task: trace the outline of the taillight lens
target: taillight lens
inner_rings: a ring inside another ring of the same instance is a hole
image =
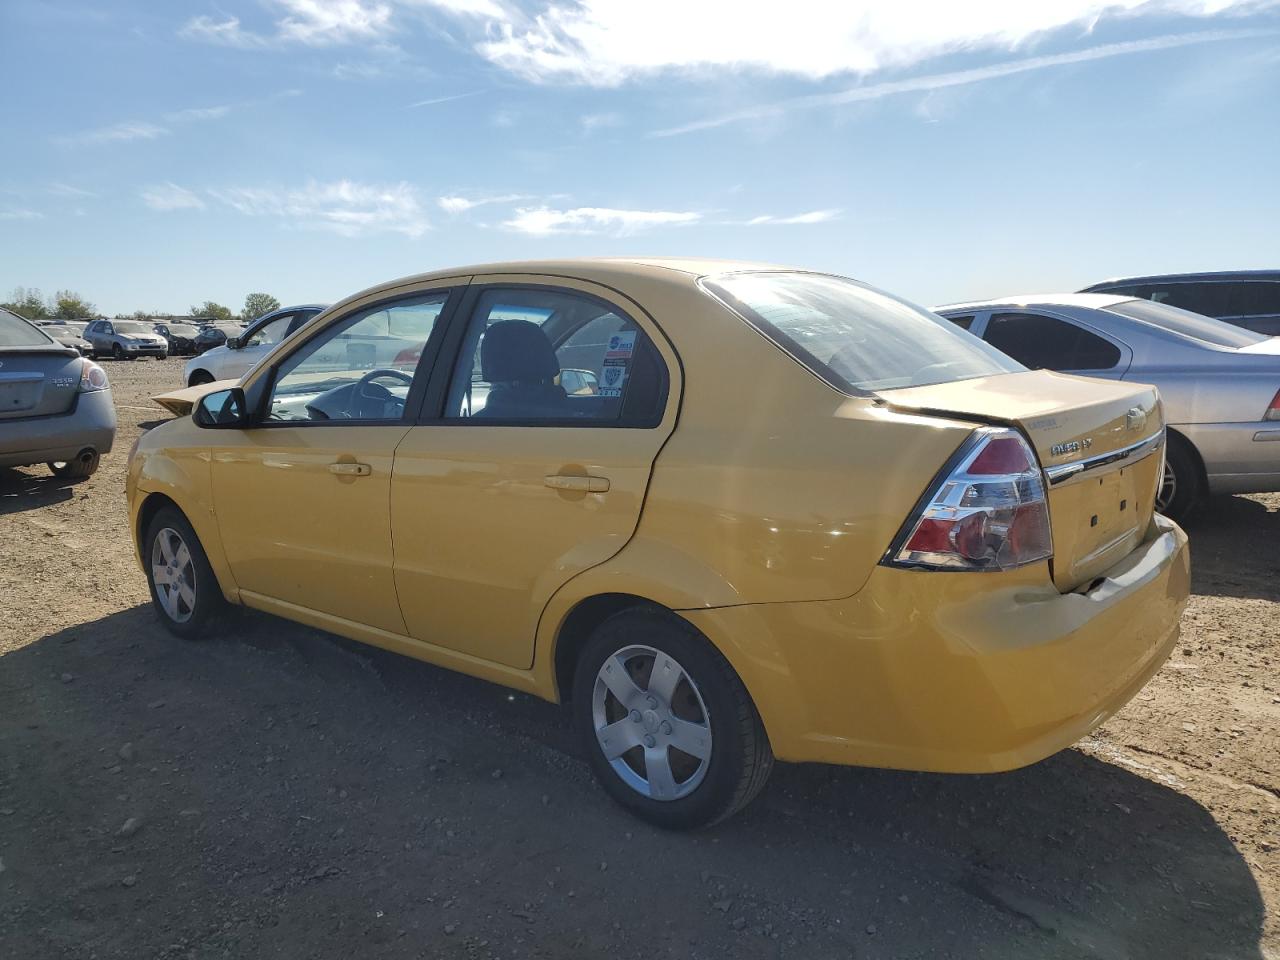
[[[95,392],[107,389],[109,385],[107,374],[101,366],[89,360],[83,360],[82,372],[79,389],[81,393]]]
[[[1263,416],[1263,420],[1271,421],[1280,420],[1280,390],[1278,390],[1269,405]]]
[[[953,570],[1005,570],[1052,557],[1052,541],[1044,480],[1033,450],[1018,431],[1000,428],[980,428],[966,446],[955,468],[934,487],[923,509],[910,518],[885,561],[895,565]]]

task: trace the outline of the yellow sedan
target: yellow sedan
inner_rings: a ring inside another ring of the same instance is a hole
[[[144,434],[131,457],[127,487],[134,537],[160,621],[182,638],[209,632],[228,604],[241,604],[567,704],[593,770],[610,796],[641,817],[669,828],[709,825],[741,809],[764,785],[774,758],[933,771],[992,772],[1032,763],[1075,742],[1130,699],[1169,655],[1189,589],[1189,557],[1183,531],[1152,511],[1165,449],[1161,404],[1153,387],[1028,370],[951,323],[895,297],[846,278],[721,260],[576,260],[478,266],[400,279],[351,296],[281,343],[240,381],[212,383],[156,398],[180,417]]]

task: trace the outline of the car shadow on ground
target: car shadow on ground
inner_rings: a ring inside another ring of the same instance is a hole
[[[1192,554],[1192,590],[1195,594],[1280,601],[1280,580],[1275,573],[1280,570],[1280,511],[1258,499],[1244,496],[1212,497],[1187,526]]]
[[[675,834],[649,828],[616,809],[592,782],[558,708],[523,695],[263,615],[237,613],[214,640],[184,644],[163,631],[146,606],[60,631],[0,658],[0,852],[6,923],[0,927],[0,955],[510,956],[955,957],[1260,957],[1263,905],[1247,863],[1208,812],[1183,793],[1072,750],[1013,774],[965,777],[780,764],[765,794],[743,814],[705,833]]]
[[[0,516],[41,508],[72,499],[75,495],[75,487],[85,481],[60,478],[50,474],[46,467],[31,467],[30,472],[0,467]]]

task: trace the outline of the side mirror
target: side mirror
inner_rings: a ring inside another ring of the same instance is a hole
[[[193,410],[192,416],[196,425],[203,428],[221,429],[226,428],[242,428],[249,425],[247,405],[243,389],[238,386],[229,389],[213,392],[205,395],[198,400]]]
[[[230,349],[235,350],[240,349],[242,345],[240,337],[228,337],[225,344]]]

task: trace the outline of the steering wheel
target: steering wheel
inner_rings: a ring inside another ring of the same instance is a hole
[[[364,401],[378,404],[399,403],[403,406],[403,400],[395,395],[386,387],[373,381],[386,377],[398,380],[406,385],[411,385],[413,378],[412,374],[394,368],[381,368],[370,371],[352,386],[353,406],[358,414],[364,413]]]

